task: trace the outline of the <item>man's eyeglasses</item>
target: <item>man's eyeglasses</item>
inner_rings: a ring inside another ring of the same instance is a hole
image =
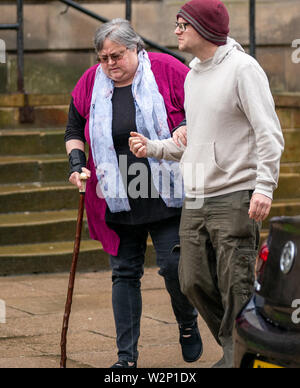
[[[176,22],[175,24],[176,30],[178,27],[181,32],[185,32],[187,30],[187,26],[191,24],[190,23],[184,22],[178,23],[180,22]]]
[[[108,55],[102,55],[104,56],[99,55],[99,59],[100,63],[108,63],[110,58],[112,60],[110,61],[116,62],[122,59],[124,59],[123,58],[125,54],[128,49],[126,48],[127,49],[119,53]]]

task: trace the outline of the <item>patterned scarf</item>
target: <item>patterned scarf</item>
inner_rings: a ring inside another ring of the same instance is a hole
[[[105,199],[111,212],[114,213],[131,210],[119,167],[112,136],[112,100],[114,89],[114,82],[105,75],[100,65],[96,73],[90,112],[90,133],[92,154],[96,169],[96,173],[99,184],[97,192]],[[137,132],[152,140],[162,140],[171,137],[167,121],[167,114],[163,98],[159,92],[147,52],[143,50],[138,54],[139,65],[133,81],[132,92],[135,103]],[[182,207],[183,199],[183,184],[178,162],[159,161],[155,159],[148,158],[155,187],[158,192],[168,207]]]

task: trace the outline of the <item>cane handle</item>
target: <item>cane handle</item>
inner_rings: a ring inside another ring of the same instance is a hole
[[[79,192],[84,194],[86,191],[86,183],[88,179],[88,178],[87,174],[83,172],[83,173],[80,174],[80,178],[82,185],[80,190],[79,191]]]

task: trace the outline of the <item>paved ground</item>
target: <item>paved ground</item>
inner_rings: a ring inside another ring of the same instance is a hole
[[[60,338],[69,274],[63,274],[4,277],[0,278],[0,298],[6,303],[6,323],[0,323],[0,368],[59,368],[60,352]],[[68,368],[106,368],[116,361],[115,332],[111,304],[111,272],[79,273],[76,280],[74,299],[68,335]],[[178,329],[170,305],[169,297],[164,288],[163,280],[157,273],[157,269],[146,269],[143,281],[143,312],[140,345],[140,354],[139,367],[144,368],[164,367],[169,368],[184,368],[189,367],[202,368],[209,367],[221,358],[221,351],[203,321],[199,319],[200,328],[204,343],[204,353],[201,360],[193,364],[187,364],[182,360],[178,340]]]

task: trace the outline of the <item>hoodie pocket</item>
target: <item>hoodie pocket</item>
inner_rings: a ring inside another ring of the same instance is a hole
[[[228,172],[218,164],[216,154],[216,142],[206,143],[188,145],[181,162],[181,169],[185,184],[185,188],[187,192],[195,192],[198,194],[206,194],[215,192],[220,190],[228,185]]]

